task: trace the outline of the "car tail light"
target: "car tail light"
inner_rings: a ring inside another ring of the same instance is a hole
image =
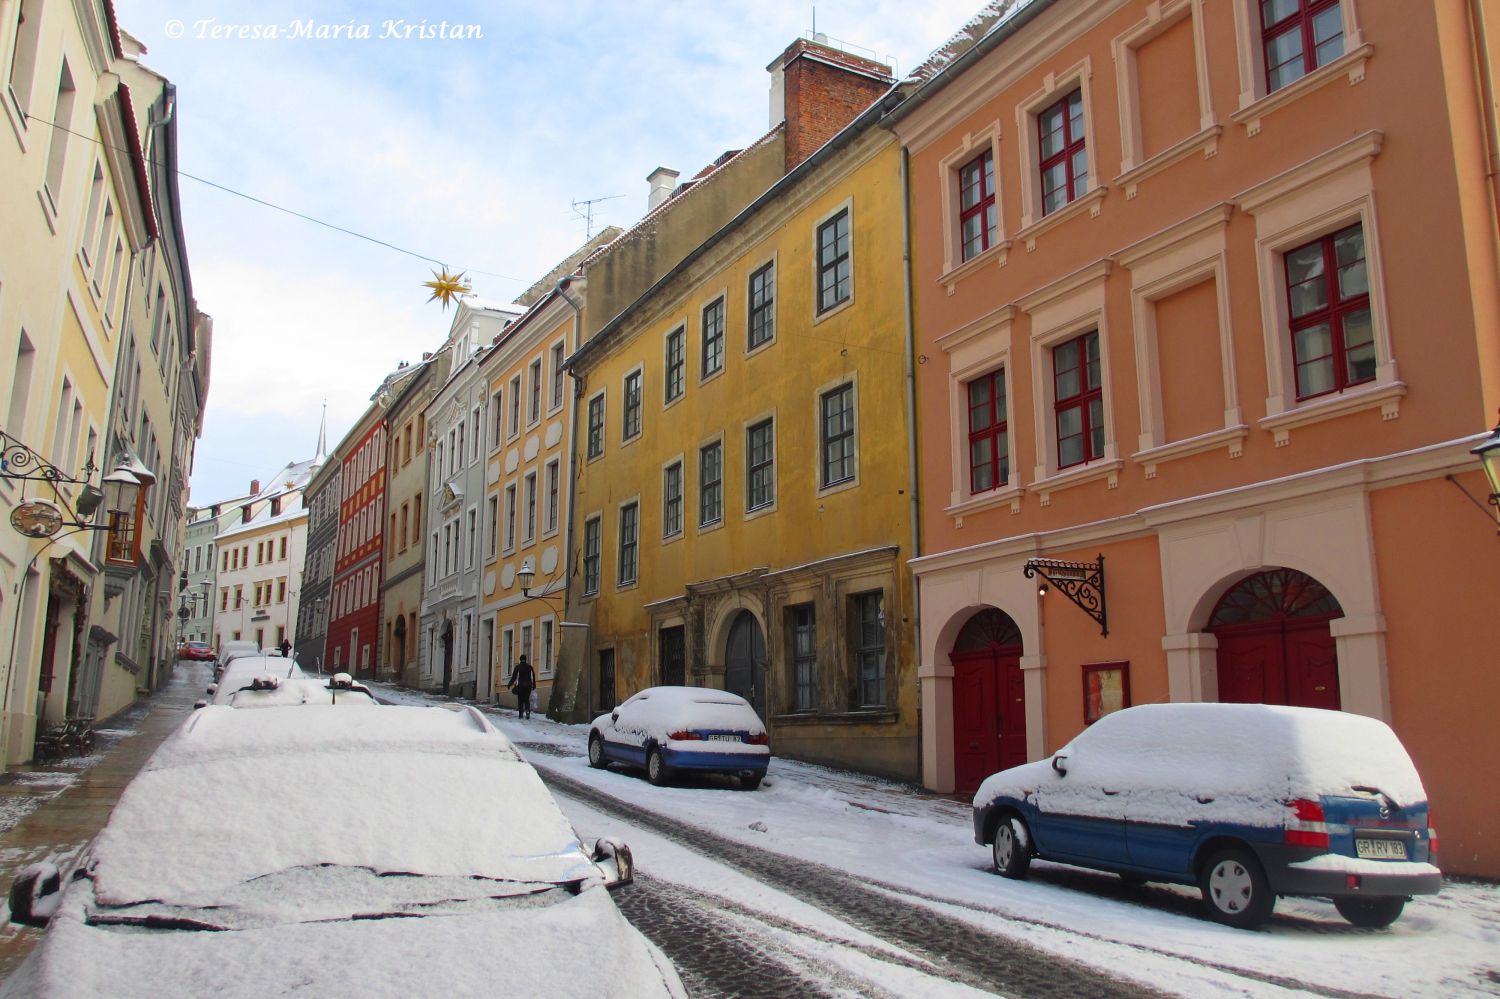
[[[745,740],[748,743],[754,745],[769,745],[769,737],[767,733],[753,733],[747,736]]]
[[[1295,799],[1286,803],[1293,813],[1293,817],[1287,820],[1284,830],[1284,841],[1285,845],[1329,849],[1329,840],[1323,807],[1320,802],[1306,799]]]
[[[1427,817],[1428,827],[1428,834],[1429,862],[1434,862],[1438,849],[1438,837],[1430,808]]]
[[[669,739],[675,741],[702,741],[702,737],[699,733],[692,731],[678,731],[669,733]]]

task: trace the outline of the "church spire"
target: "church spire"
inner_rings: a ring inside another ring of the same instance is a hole
[[[327,413],[326,397],[323,403],[323,411],[318,438],[317,449],[313,462],[318,465],[325,464],[327,457],[326,437]]]

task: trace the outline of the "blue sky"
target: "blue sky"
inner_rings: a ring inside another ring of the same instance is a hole
[[[689,176],[726,149],[742,147],[768,128],[768,63],[813,23],[812,5],[771,0],[514,3],[179,2],[115,0],[120,24],[149,48],[143,61],[178,85],[181,170],[466,269],[481,297],[508,302],[584,240],[585,228],[570,202],[623,195],[599,205],[596,225],[633,223],[645,211],[648,172],[662,164]],[[184,178],[182,184],[186,238],[196,298],[216,322],[211,390],[192,480],[192,503],[238,495],[288,462],[311,457],[326,396],[331,447],[355,421],[386,371],[443,342],[451,315],[425,300],[430,263],[309,224]],[[906,74],[982,6],[982,0],[825,0],[816,6],[817,30],[892,60]],[[380,38],[386,21],[478,26],[483,38]],[[240,38],[239,33],[297,32],[306,26],[326,32],[367,28],[373,38]]]

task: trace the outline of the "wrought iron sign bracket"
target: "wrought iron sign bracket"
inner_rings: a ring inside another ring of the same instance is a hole
[[[1104,564],[1104,557],[1101,553],[1095,562],[1074,562],[1043,558],[1034,558],[1027,561],[1023,568],[1023,575],[1029,579],[1039,576],[1058,590],[1099,625],[1103,636],[1108,636]]]

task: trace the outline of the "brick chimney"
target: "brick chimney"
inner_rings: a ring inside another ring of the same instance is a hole
[[[784,171],[791,171],[884,94],[895,82],[890,66],[828,46],[820,34],[817,41],[798,39],[766,67],[772,76],[771,91],[770,126],[786,121]]]
[[[251,495],[255,495],[259,493],[260,489],[260,483],[258,479],[252,479],[250,483],[249,490]]]

